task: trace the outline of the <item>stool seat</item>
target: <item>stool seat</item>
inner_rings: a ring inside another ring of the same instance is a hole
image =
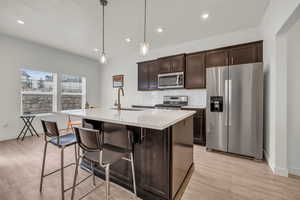
[[[103,144],[103,148],[102,159],[103,164],[111,164],[123,158],[124,157],[128,157],[126,156],[130,155],[130,150],[123,148],[118,147],[110,144]],[[84,151],[84,158],[85,158],[91,161],[98,163],[100,162],[100,152],[98,151],[94,152],[90,152],[86,151],[85,153]]]
[[[74,133],[70,133],[65,135],[59,136],[58,135],[59,139],[59,144],[56,142],[58,142],[57,137],[53,137],[49,142],[59,147],[63,147],[63,146],[65,147],[76,144],[76,135]]]

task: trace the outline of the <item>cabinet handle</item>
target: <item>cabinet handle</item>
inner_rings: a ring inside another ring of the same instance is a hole
[[[145,140],[146,136],[145,131],[144,133],[144,128],[141,128],[141,140],[140,138],[141,142],[140,140],[141,143]]]

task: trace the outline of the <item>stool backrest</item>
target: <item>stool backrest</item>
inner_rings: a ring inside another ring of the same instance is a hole
[[[102,149],[102,145],[103,143],[101,138],[101,134],[99,130],[89,129],[88,128],[74,127],[75,132],[78,145],[79,145],[83,150],[91,152],[94,151],[99,151]]]
[[[58,137],[59,135],[59,131],[57,125],[57,123],[56,122],[41,120],[41,121],[45,135],[49,137]]]

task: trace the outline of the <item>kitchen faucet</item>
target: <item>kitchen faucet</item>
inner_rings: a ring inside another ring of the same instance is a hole
[[[122,92],[122,96],[124,96],[124,91],[123,87],[119,87],[118,90],[118,95],[117,108],[120,112],[121,108],[120,97],[120,92]]]

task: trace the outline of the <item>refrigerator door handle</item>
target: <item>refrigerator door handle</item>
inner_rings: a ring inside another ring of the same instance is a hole
[[[225,80],[225,126],[228,126],[228,80]]]
[[[229,112],[228,117],[229,115],[228,119],[229,117],[228,122],[228,126],[231,126],[232,125],[231,120],[232,116],[231,118],[231,111],[230,113],[232,101],[232,80],[229,80],[228,83],[228,88],[229,86],[228,93],[228,114]]]

